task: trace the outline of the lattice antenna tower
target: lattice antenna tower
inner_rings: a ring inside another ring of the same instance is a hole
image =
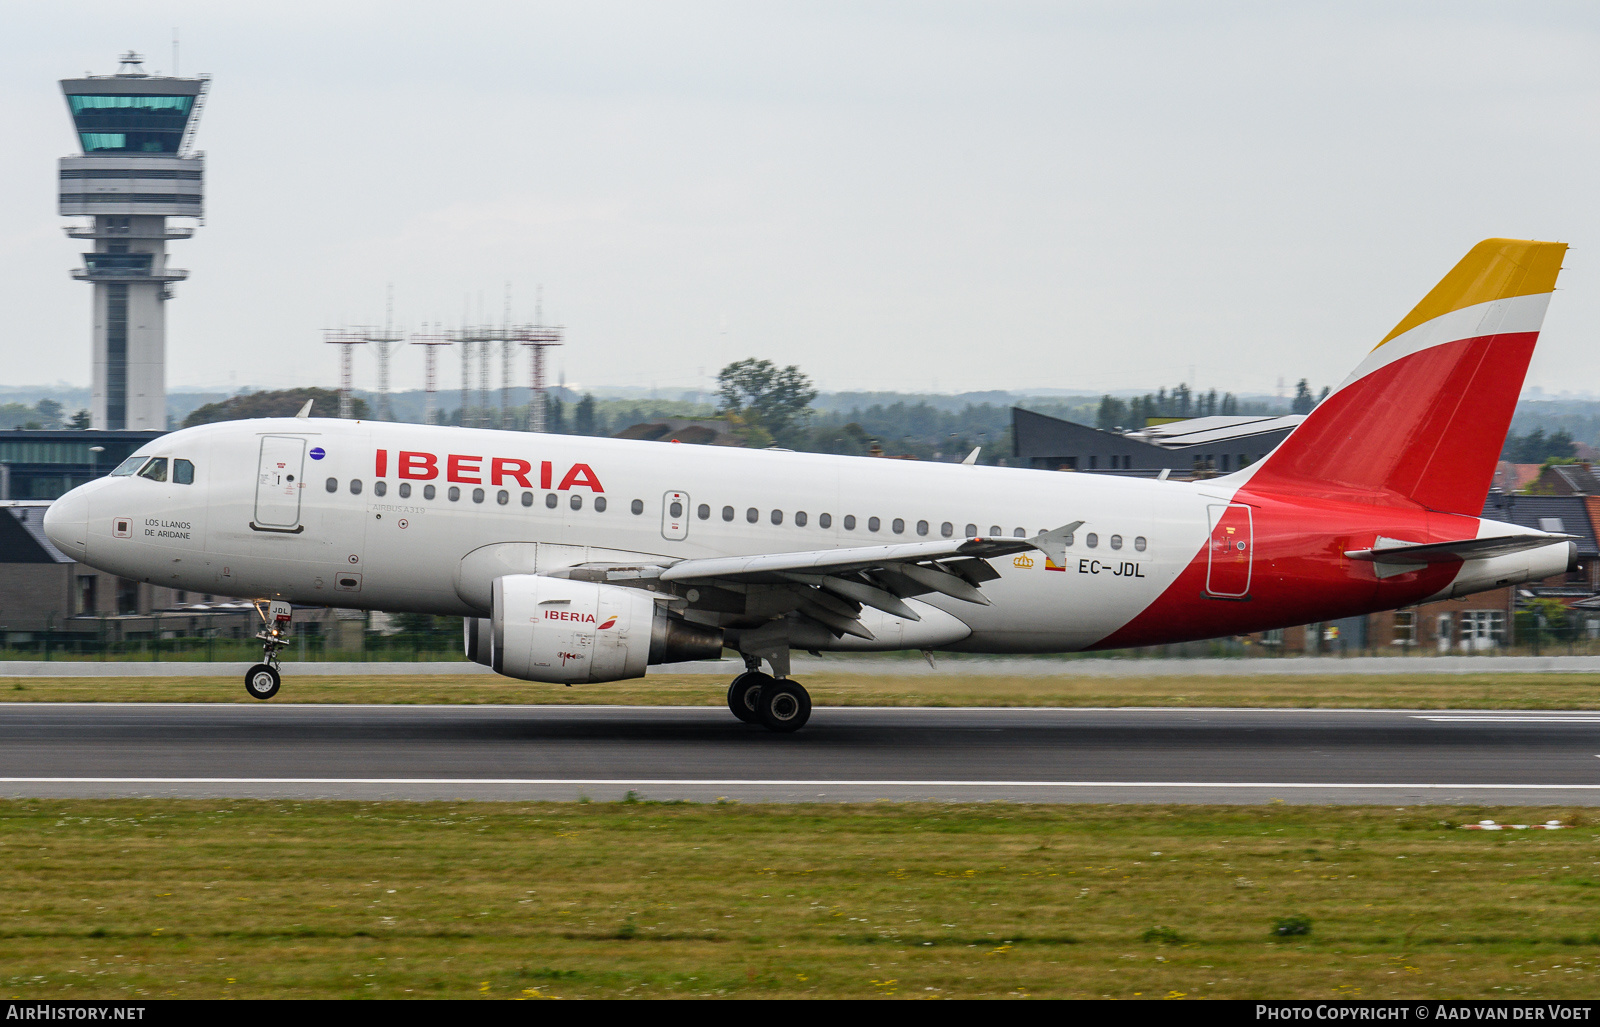
[[[519,326],[513,329],[516,342],[531,349],[532,357],[530,372],[530,396],[528,426],[529,432],[545,432],[547,425],[547,398],[545,377],[546,359],[545,351],[550,347],[563,345],[564,327],[542,325],[542,289],[536,303],[536,324]]]
[[[391,345],[405,341],[405,332],[396,332],[393,322],[393,286],[391,282],[387,291],[385,324],[382,333],[369,336],[368,340],[376,349],[378,368],[378,404],[377,419],[385,421],[393,421],[390,397],[390,382],[389,365]]]
[[[353,418],[353,347],[369,342],[363,331],[349,329],[324,329],[324,343],[340,346],[340,365],[339,418],[348,419]]]
[[[501,341],[501,380],[499,421],[498,428],[507,429],[511,428],[510,395],[513,368],[512,354],[514,345],[510,338],[511,320],[511,284],[508,280],[505,284]]]
[[[492,343],[505,337],[504,330],[493,325],[465,325],[446,333],[448,340],[462,344],[462,425],[488,427],[491,415],[487,400],[490,384],[490,352]],[[471,354],[475,348],[478,356],[478,401],[476,407],[472,408]]]
[[[411,344],[424,346],[425,364],[425,404],[424,423],[430,425],[438,424],[437,398],[437,358],[436,347],[451,345],[451,340],[438,324],[432,330],[412,334]]]

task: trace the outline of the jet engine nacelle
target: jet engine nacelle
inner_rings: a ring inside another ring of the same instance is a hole
[[[723,642],[722,630],[692,624],[659,608],[650,593],[635,589],[535,575],[507,575],[494,579],[490,617],[466,619],[466,655],[506,676],[539,682],[570,684],[607,682],[642,676],[649,664],[720,658]]]

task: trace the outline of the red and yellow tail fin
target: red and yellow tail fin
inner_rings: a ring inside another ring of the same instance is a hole
[[[1567,245],[1561,243],[1492,239],[1478,243],[1266,460],[1247,471],[1250,487],[1298,491],[1378,493],[1390,502],[1411,501],[1433,510],[1476,515],[1482,508]]]

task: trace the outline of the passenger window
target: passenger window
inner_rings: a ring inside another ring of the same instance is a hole
[[[338,479],[331,477],[326,480],[325,486],[327,493],[336,493],[338,489]]]
[[[558,496],[554,493],[548,493],[545,497],[545,505],[547,509],[555,509],[558,504]]]
[[[721,514],[722,520],[726,522],[730,522],[734,520],[735,514],[735,509],[731,506],[723,506]]]
[[[635,515],[639,515],[643,513],[644,506],[642,500],[636,499],[631,502],[631,512]]]
[[[965,536],[969,538],[976,537],[977,533],[977,528],[975,524],[968,523],[965,527]]]
[[[771,513],[771,522],[775,525],[782,525],[784,516],[783,512],[775,509]]]
[[[1097,547],[1098,543],[1098,535],[1095,533],[1089,533],[1086,537],[1085,541],[1087,547],[1092,549]]]
[[[607,509],[608,502],[607,498],[603,496],[597,496],[594,500],[594,510],[597,512],[603,512]]]
[[[710,516],[710,507],[706,504],[701,504],[698,506],[697,513],[698,519],[703,520],[708,520]]]
[[[398,494],[400,498],[409,498],[412,492],[412,488],[411,484],[407,482],[402,482],[398,488]]]
[[[918,520],[916,527],[916,531],[919,536],[925,536],[929,533],[930,527],[929,523],[925,520]]]
[[[1074,543],[1074,533],[1068,533],[1063,540],[1063,545],[1066,547],[1071,547]],[[1043,535],[1043,532],[1039,533]]]
[[[669,516],[675,520],[683,517],[684,509],[682,502],[678,500],[673,500],[669,505]],[[577,499],[577,496],[573,496],[572,499]]]
[[[583,505],[583,498],[581,494],[574,493],[569,498],[569,506],[573,511],[581,510]]]
[[[992,525],[989,533],[991,537],[999,537],[1003,536],[1003,529],[997,525]]]
[[[374,492],[375,496],[381,497],[386,496],[387,486],[385,481],[379,480],[374,483]]]
[[[1018,538],[1022,538],[1026,537],[1025,529],[1019,527],[1013,530],[1013,537]]]
[[[827,513],[819,514],[819,526],[825,529],[831,528],[832,522],[831,514]]]
[[[1137,536],[1134,541],[1134,549],[1139,552],[1144,552],[1147,547],[1147,542],[1146,538],[1142,536]]]
[[[1123,543],[1123,537],[1115,534],[1110,537],[1109,542],[1110,548],[1113,550],[1121,550]]]
[[[867,527],[869,532],[878,532],[881,526],[881,522],[880,518],[873,516],[868,519]]]
[[[485,498],[485,490],[481,488],[475,488],[472,493],[472,501],[475,503],[482,503]]]
[[[500,490],[497,494],[497,503],[503,506],[508,505],[510,496],[508,490]]]
[[[755,507],[747,508],[746,517],[747,522],[753,524],[758,522],[759,518],[759,512]]]
[[[349,490],[351,494],[358,495],[362,493],[363,489],[363,482],[359,479],[351,479],[349,483]]]
[[[521,495],[521,505],[526,508],[532,508],[534,501],[533,493],[524,491]]]
[[[194,466],[192,462],[186,459],[178,459],[173,462],[174,481],[179,484],[192,484],[194,479]]]
[[[808,519],[806,512],[802,511],[798,511],[795,515],[795,524],[800,527],[804,527],[807,525]]]
[[[139,473],[139,476],[162,483],[167,480],[168,458],[152,458]]]
[[[941,537],[950,538],[953,534],[953,526],[951,522],[943,522],[940,528]]]
[[[891,526],[894,533],[897,534],[902,534],[905,529],[905,521],[901,518],[895,518],[892,522]]]
[[[429,484],[424,486],[423,494],[424,500],[432,500],[436,497],[437,491],[435,485]]]
[[[460,488],[452,485],[447,492],[447,497],[449,501],[454,502],[459,501],[461,492]]]
[[[846,530],[855,530],[856,524],[856,517],[853,515],[846,515],[843,519],[843,528]]]

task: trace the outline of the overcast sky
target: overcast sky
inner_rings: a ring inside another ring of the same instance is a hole
[[[169,306],[169,388],[337,384],[337,362],[321,328],[382,320],[389,282],[401,324],[500,316],[507,281],[516,319],[529,320],[541,284],[546,320],[568,326],[568,344],[555,361],[570,383],[695,388],[727,361],[753,356],[799,365],[827,390],[1148,389],[1185,380],[1201,388],[1273,393],[1282,379],[1335,385],[1477,239],[1500,235],[1573,243],[1529,385],[1600,392],[1600,208],[1600,8],[1592,3],[901,3],[353,3],[80,3],[9,5],[0,55],[7,141],[0,151],[0,327],[5,384],[89,381],[89,286],[70,280],[79,249],[55,214],[56,159],[76,149],[57,79],[115,70],[119,50],[143,50],[149,69],[171,72],[171,29],[181,30],[181,73],[215,77],[197,139],[207,156],[207,223],[171,252],[192,274]],[[395,360],[395,388],[421,387],[421,361],[414,347]],[[357,359],[357,386],[374,384],[372,360]]]

